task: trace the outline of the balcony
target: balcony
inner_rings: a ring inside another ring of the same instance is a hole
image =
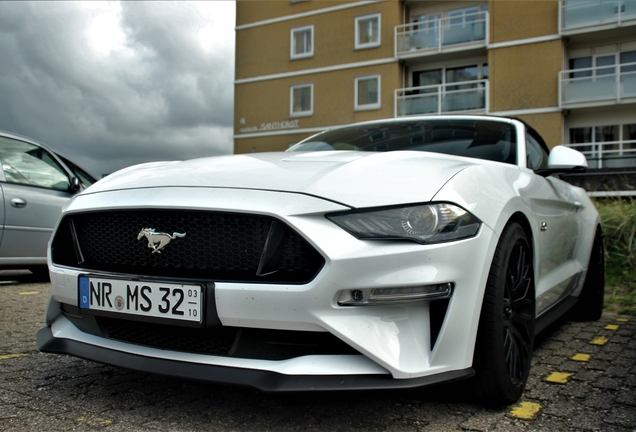
[[[607,29],[636,24],[636,2],[632,0],[568,0],[566,1],[560,1],[560,30],[561,34],[568,34],[584,32],[599,29]]]
[[[636,62],[634,63],[624,63],[617,65],[577,69],[561,71],[559,82],[560,103],[562,108],[574,108],[579,107],[609,105],[630,102],[636,103]]]
[[[423,24],[419,22],[395,26],[395,55],[399,58],[407,58],[418,57],[446,52],[451,52],[481,48],[485,48],[488,44],[489,15],[485,10],[476,13],[468,14],[462,18],[452,17],[441,18],[427,24],[425,29]]]
[[[565,145],[582,152],[588,159],[589,168],[617,168],[636,167],[636,140],[630,140],[626,141],[603,142],[595,143],[567,144]]]
[[[475,113],[480,114],[488,112],[488,91],[489,87],[488,80],[476,80],[470,82],[423,86],[399,89],[395,89],[395,117],[431,114],[466,113]]]

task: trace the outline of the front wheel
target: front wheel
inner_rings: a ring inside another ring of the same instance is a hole
[[[529,373],[533,349],[535,316],[535,295],[532,250],[524,230],[519,224],[513,222],[504,229],[496,249],[490,270],[481,310],[473,363],[476,374],[471,383],[472,390],[479,402],[487,406],[496,407],[513,403],[519,399],[524,389]]]

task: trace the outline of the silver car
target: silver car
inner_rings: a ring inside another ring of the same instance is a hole
[[[27,268],[36,273],[47,274],[46,261],[47,244],[65,203],[75,194],[96,181],[92,176],[78,166],[39,143],[30,139],[6,132],[0,132],[0,160],[2,167],[0,174],[0,196],[4,203],[0,211],[0,268]]]

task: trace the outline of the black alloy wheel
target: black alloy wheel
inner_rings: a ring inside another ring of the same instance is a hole
[[[482,404],[491,407],[496,407],[516,402],[522,394],[529,374],[534,342],[535,310],[534,276],[532,250],[522,227],[514,221],[505,228],[498,243],[490,270],[481,311],[473,364],[476,374],[472,381],[471,386],[474,394]]]
[[[527,243],[518,240],[513,248],[507,268],[507,273],[504,285],[503,300],[503,338],[506,361],[509,376],[513,382],[521,382],[524,378],[524,373],[528,369],[532,353],[534,333],[534,298],[530,299],[528,295],[531,290],[532,278],[530,274],[532,263],[528,261],[531,255]]]

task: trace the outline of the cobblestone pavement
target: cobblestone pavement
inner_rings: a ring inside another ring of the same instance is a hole
[[[50,285],[25,272],[2,271],[0,275],[0,431],[67,430],[148,431],[313,431],[317,430],[342,431],[636,431],[636,318],[606,314],[600,321],[591,323],[562,323],[548,330],[538,342],[527,389],[519,404],[500,410],[488,410],[465,401],[455,387],[439,387],[416,391],[351,393],[265,394],[250,389],[179,380],[110,367],[67,356],[40,353],[36,347],[35,334],[41,328]]]

